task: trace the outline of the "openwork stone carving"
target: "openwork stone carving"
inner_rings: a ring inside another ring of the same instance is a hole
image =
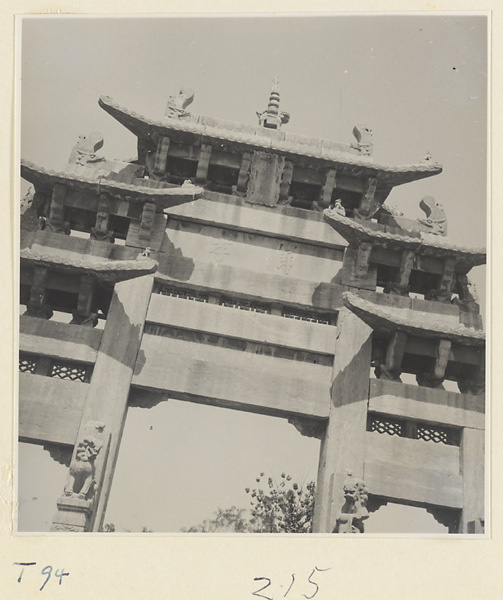
[[[86,427],[86,432],[83,437],[78,443],[74,456],[70,464],[69,475],[64,490],[65,496],[77,497],[81,499],[91,500],[96,492],[97,483],[95,477],[96,473],[95,468],[95,461],[104,443],[95,435],[103,432],[105,425],[97,422],[90,422]]]
[[[194,93],[192,89],[188,88],[181,88],[177,95],[173,95],[169,97],[166,108],[165,116],[171,118],[179,118],[188,116],[190,113],[184,109],[193,102],[194,97]]]
[[[444,211],[442,205],[435,200],[432,196],[424,196],[419,205],[427,217],[424,219],[418,219],[418,222],[426,226],[430,229],[432,234],[441,235],[447,235],[447,219]]]
[[[345,501],[337,518],[335,527],[332,533],[364,533],[364,520],[368,519],[369,513],[366,507],[368,498],[368,492],[365,482],[361,479],[353,477],[348,471],[348,477],[344,483],[343,488]]]

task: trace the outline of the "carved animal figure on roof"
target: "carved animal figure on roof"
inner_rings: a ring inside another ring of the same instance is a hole
[[[368,519],[369,515],[366,505],[368,498],[368,491],[365,482],[361,479],[353,477],[348,470],[348,476],[343,485],[343,489],[345,501],[337,518],[335,527],[333,533],[364,533],[364,520]]]
[[[105,157],[97,157],[96,152],[102,148],[104,143],[103,135],[98,132],[92,132],[86,135],[80,135],[77,143],[72,149],[69,160],[69,164],[84,166],[95,163],[104,161]]]
[[[346,212],[342,204],[340,199],[336,199],[332,210],[333,210],[338,214],[342,216],[346,216]]]
[[[165,116],[171,118],[178,118],[186,116],[190,113],[184,109],[193,102],[194,97],[194,93],[192,89],[188,88],[182,88],[177,94],[169,97],[166,108]]]
[[[431,196],[426,196],[421,199],[419,206],[425,214],[427,219],[418,219],[418,222],[430,228],[432,234],[443,235],[447,235],[447,218],[442,205]]]
[[[353,127],[353,134],[356,139],[356,144],[352,144],[352,147],[359,150],[363,154],[368,155],[372,154],[373,144],[373,133],[371,129],[363,123],[359,123]]]
[[[66,496],[75,496],[82,499],[89,499],[89,496],[93,493],[93,489],[96,484],[95,477],[95,461],[102,447],[102,442],[91,435],[86,435],[78,444],[75,455],[70,464],[69,473],[64,492]]]

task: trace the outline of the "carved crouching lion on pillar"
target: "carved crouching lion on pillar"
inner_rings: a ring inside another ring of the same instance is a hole
[[[82,440],[78,443],[74,456],[70,464],[68,478],[64,490],[65,496],[70,496],[77,497],[81,499],[92,499],[95,491],[96,483],[95,477],[96,473],[95,465],[95,461],[103,445],[102,441],[91,435],[85,435]],[[105,428],[100,424],[95,426],[100,433]]]
[[[335,527],[332,533],[364,533],[364,520],[368,519],[369,515],[366,505],[368,498],[368,492],[365,482],[361,479],[352,477],[350,472],[348,472],[348,477],[344,483],[343,489],[345,500],[340,512],[337,517]]]

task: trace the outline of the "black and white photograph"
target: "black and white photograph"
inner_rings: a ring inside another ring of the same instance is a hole
[[[20,181],[18,185],[17,316],[19,365],[17,410],[16,533],[57,537],[69,533],[165,535],[195,538],[214,535],[302,534],[337,539],[424,537],[472,540],[490,535],[486,378],[486,268],[488,188],[488,15],[484,13],[362,14],[219,16],[26,16],[18,19],[17,100]]]

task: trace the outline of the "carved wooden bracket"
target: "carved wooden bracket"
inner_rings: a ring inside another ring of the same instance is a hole
[[[252,152],[243,152],[242,157],[236,188],[237,195],[242,196],[246,195],[248,180],[249,179],[250,167],[252,159]]]
[[[48,276],[48,268],[41,266],[34,266],[33,279],[31,290],[30,298],[27,304],[27,308],[26,315],[45,319],[49,319],[52,317],[53,313],[52,309],[45,303],[46,295],[46,287]]]
[[[366,278],[370,264],[370,257],[372,249],[372,244],[368,242],[364,242],[358,245],[356,253],[355,268],[355,274],[357,277]]]
[[[60,464],[65,466],[69,469],[72,455],[73,448],[69,446],[65,446],[58,444],[47,443],[43,445],[43,449],[49,452],[51,458]]]
[[[288,418],[288,423],[292,424],[303,436],[321,439],[326,429],[326,423],[305,418],[293,416]]]
[[[336,169],[331,169],[327,171],[324,185],[323,186],[320,195],[320,199],[318,203],[322,209],[328,208],[331,203],[333,191],[336,186]]]
[[[409,284],[411,272],[415,261],[415,253],[411,250],[405,250],[402,254],[397,278],[395,282],[390,282],[387,287],[384,288],[384,293],[394,294],[404,296],[408,296],[410,287]]]
[[[94,277],[90,275],[82,275],[80,281],[80,285],[78,297],[78,305],[76,310],[73,314],[73,318],[70,324],[79,324],[93,327],[97,325],[98,319],[96,313],[91,312],[93,302],[96,288],[96,281]]]
[[[156,211],[156,206],[154,202],[146,202],[143,207],[138,235],[138,239],[142,246],[145,248],[150,246],[152,230],[153,225]]]
[[[376,199],[376,190],[378,182],[378,178],[369,178],[366,191],[363,195],[359,207],[354,212],[354,218],[361,220],[370,220],[380,207],[380,203]]]
[[[279,194],[279,204],[285,204],[289,202],[289,192],[293,174],[294,164],[290,161],[285,161],[282,174],[281,179]]]
[[[431,514],[438,523],[448,528],[448,533],[458,533],[459,529],[460,519],[460,511],[444,508],[444,507],[428,505],[425,508],[428,513]]]
[[[113,243],[114,241],[114,237],[113,232],[109,232],[110,205],[109,196],[105,193],[101,193],[99,197],[95,226],[91,230],[90,235],[91,239],[95,239],[101,241],[107,241]]]
[[[196,172],[195,179],[195,183],[202,185],[206,184],[208,172],[212,149],[212,146],[208,144],[201,144],[199,159]]]
[[[70,232],[69,224],[64,222],[64,203],[67,192],[66,186],[59,184],[55,184],[53,190],[47,226],[52,231],[58,233],[65,233],[67,236]]]
[[[450,302],[452,297],[455,280],[455,274],[456,256],[450,256],[445,259],[442,277],[438,288],[430,291],[430,293],[425,295],[425,299],[431,300],[435,300],[443,302]]]
[[[168,154],[170,142],[170,137],[161,137],[158,142],[153,169],[153,175],[155,179],[163,178],[165,176],[167,163]]]

